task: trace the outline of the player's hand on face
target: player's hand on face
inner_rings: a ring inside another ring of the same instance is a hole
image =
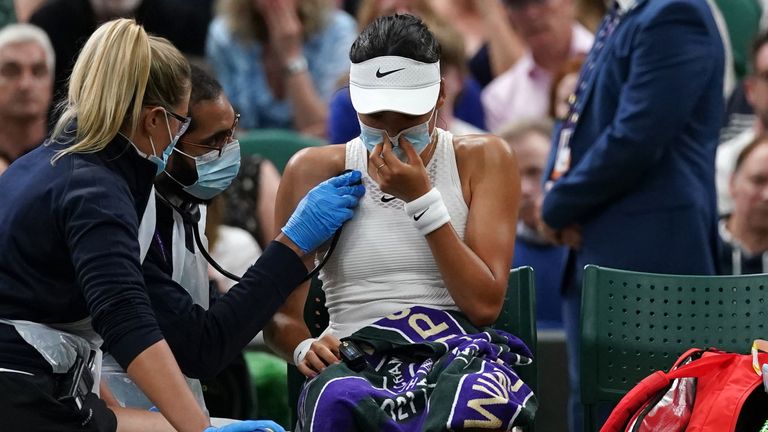
[[[423,161],[410,142],[402,136],[399,139],[399,145],[407,157],[405,162],[399,160],[393,151],[393,146],[388,136],[384,135],[383,142],[375,146],[369,157],[368,172],[379,185],[382,192],[396,197],[406,202],[412,201],[427,193],[432,187]]]

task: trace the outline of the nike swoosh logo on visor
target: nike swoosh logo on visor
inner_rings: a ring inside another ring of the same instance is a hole
[[[429,209],[429,206],[428,208],[424,210],[424,211],[417,215],[414,215],[414,221],[418,221]]]
[[[376,72],[376,77],[378,78],[382,78],[393,73],[406,69],[404,68],[396,69],[389,71],[385,72],[381,72],[379,67],[379,69]]]
[[[383,195],[381,198],[381,202],[386,203],[391,201],[397,198],[393,196],[392,197],[388,197]]]

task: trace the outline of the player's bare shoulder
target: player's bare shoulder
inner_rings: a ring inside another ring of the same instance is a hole
[[[473,134],[469,135],[453,136],[453,144],[457,162],[460,171],[468,172],[467,169],[474,170],[482,170],[489,169],[493,167],[516,167],[516,161],[514,153],[508,143],[498,136],[490,134]]]
[[[329,145],[304,148],[295,154],[290,160],[286,166],[284,175],[296,178],[302,183],[316,184],[324,180],[336,175],[344,169],[345,165],[345,144],[339,144],[337,145]]]

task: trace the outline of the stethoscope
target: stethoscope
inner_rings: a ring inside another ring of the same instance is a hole
[[[183,223],[191,226],[196,245],[206,261],[215,269],[224,276],[236,282],[240,282],[242,278],[226,270],[211,257],[202,242],[199,230],[199,223],[201,216],[199,208],[199,204],[188,202],[183,202],[179,204],[175,204],[165,197],[158,193],[157,196],[178,213],[182,216]],[[334,234],[331,240],[329,247],[320,263],[311,270],[301,281],[301,284],[313,278],[324,267],[334,251],[336,247],[342,232],[343,224]]]

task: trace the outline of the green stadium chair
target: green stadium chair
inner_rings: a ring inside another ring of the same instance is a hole
[[[753,339],[766,336],[768,325],[768,275],[718,276],[691,276],[655,274],[617,270],[588,265],[585,269],[582,296],[581,325],[581,394],[584,411],[584,431],[598,431],[597,407],[599,403],[615,403],[641,380],[656,370],[667,370],[680,355],[689,348],[696,347],[705,348],[712,347],[735,352],[748,353]]]
[[[537,351],[536,303],[534,276],[534,269],[528,265],[510,270],[507,292],[501,313],[493,327],[514,334],[524,341],[531,351],[535,360]],[[518,371],[520,378],[536,393],[538,389],[538,362],[534,361],[531,365],[520,367]]]
[[[325,145],[326,143],[319,139],[303,135],[291,130],[275,129],[261,129],[251,131],[238,135],[242,154],[257,154],[271,161],[276,167],[280,173],[282,173],[288,161],[295,153],[304,148]]]

